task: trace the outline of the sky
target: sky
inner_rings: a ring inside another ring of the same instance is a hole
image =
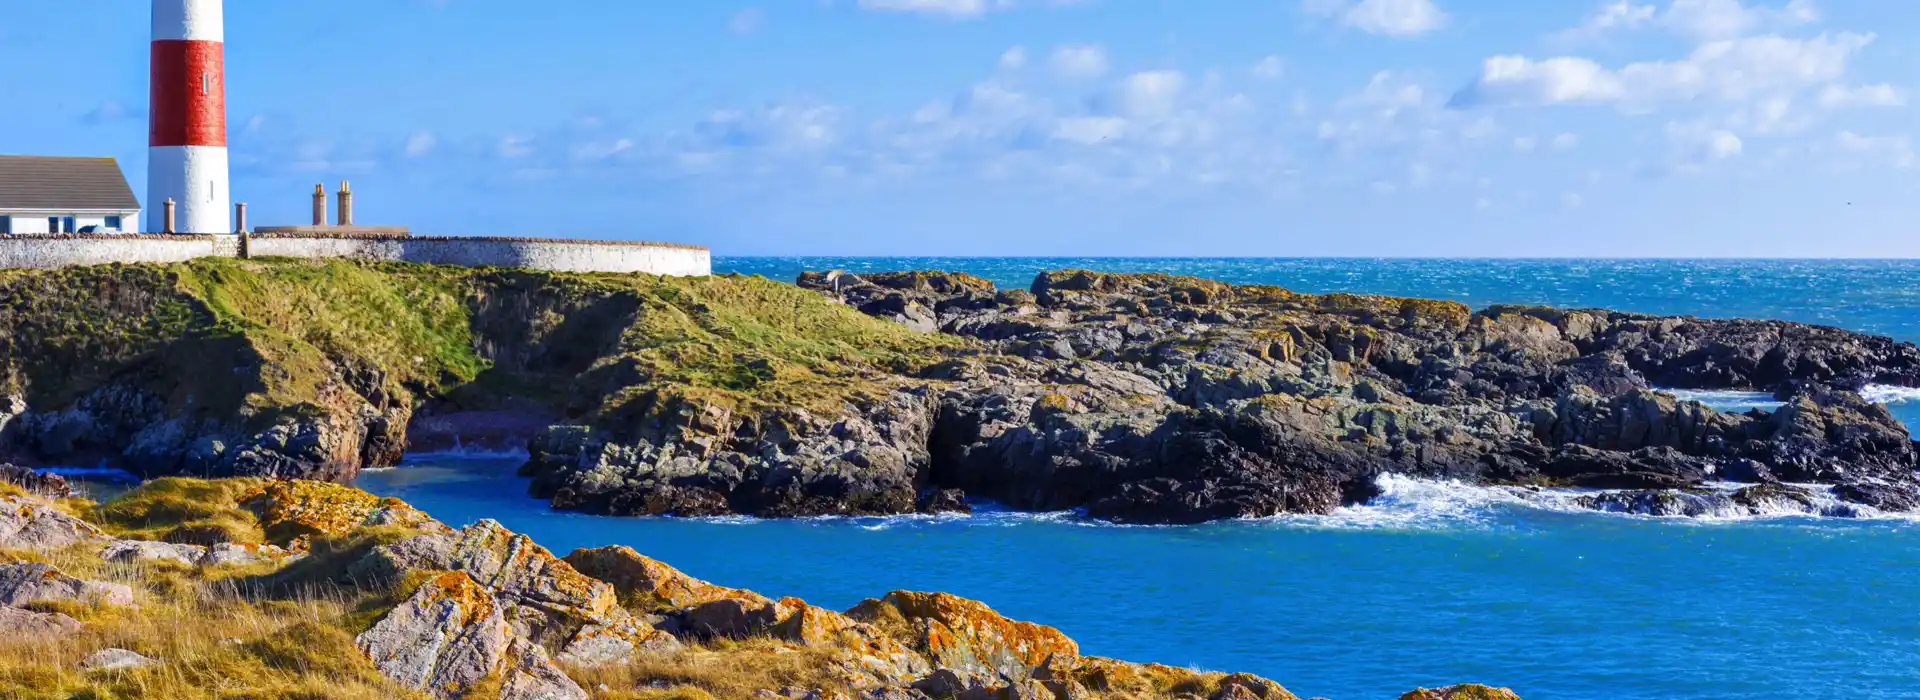
[[[556,0],[332,0],[328,2],[228,1],[226,30],[232,189],[255,225],[306,224],[313,184],[352,180],[358,223],[408,225],[417,233],[662,240],[710,245],[718,255],[1681,257],[1920,257],[1920,168],[1913,141],[1920,126],[1920,15],[1904,0]],[[141,0],[0,0],[0,154],[116,156],[137,193],[144,193],[149,4]]]

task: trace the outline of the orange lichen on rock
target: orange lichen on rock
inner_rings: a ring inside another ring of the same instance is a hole
[[[1520,700],[1519,696],[1509,688],[1498,688],[1477,684],[1460,684],[1436,689],[1418,689],[1402,695],[1400,700]]]
[[[878,604],[864,604],[853,611],[856,618],[883,615],[884,608],[890,607],[912,626],[912,641],[935,665],[983,675],[1019,679],[1028,677],[1034,668],[1057,653],[1069,658],[1078,656],[1078,644],[1057,629],[1028,622],[1009,620],[982,603],[948,594],[896,591],[886,595]]]
[[[929,671],[927,664],[909,649],[876,626],[855,620],[847,615],[808,604],[803,600],[789,597],[776,602],[781,617],[772,630],[772,637],[809,646],[842,648],[855,653],[861,670],[879,678],[900,682]]]
[[[390,525],[432,531],[445,531],[449,529],[424,513],[397,499],[381,497],[350,487],[324,482],[294,480],[269,482],[240,499],[240,505],[254,513],[271,541],[288,542],[301,538],[339,536],[363,526]]]
[[[683,608],[726,599],[737,599],[759,604],[770,604],[772,600],[755,592],[716,585],[690,576],[668,565],[640,554],[630,547],[616,546],[576,550],[563,560],[580,572],[592,578],[612,584],[624,602],[637,607],[650,608],[642,612]]]

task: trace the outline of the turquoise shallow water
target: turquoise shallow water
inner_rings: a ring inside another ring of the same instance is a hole
[[[1500,490],[1396,481],[1380,501],[1327,516],[1175,527],[1115,527],[1057,514],[986,512],[972,517],[829,519],[791,521],[612,519],[551,512],[512,474],[518,459],[425,455],[400,468],[364,474],[360,486],[401,497],[454,524],[491,516],[557,550],[624,543],[704,578],[842,608],[891,589],[944,590],[985,601],[1009,615],[1057,626],[1080,641],[1088,654],[1266,674],[1301,694],[1344,700],[1390,698],[1416,686],[1472,680],[1511,686],[1529,700],[1582,699],[1920,698],[1920,523],[1901,519],[1698,521],[1571,512],[1524,502]],[[1340,290],[1454,298],[1473,303],[1513,302],[1625,308],[1650,312],[1793,318],[1920,340],[1920,265],[1912,262],[992,260],[722,260],[718,267],[788,280],[801,269],[961,268],[1016,287],[1047,266],[1161,270],[1318,291]],[[1920,424],[1920,400],[1891,404],[1910,424]]]

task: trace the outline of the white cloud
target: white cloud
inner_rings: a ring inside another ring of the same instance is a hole
[[[1562,33],[1564,39],[1594,39],[1612,32],[1657,27],[1681,36],[1702,42],[1743,37],[1762,31],[1781,29],[1816,22],[1820,17],[1811,0],[1791,0],[1783,6],[1751,5],[1741,0],[1673,0],[1663,9],[1653,4],[1639,4],[1629,0],[1612,0],[1587,16],[1579,27]]]
[[[1005,50],[999,60],[1000,67],[1004,69],[1015,70],[1025,67],[1028,61],[1028,53],[1024,47],[1016,46]]]
[[[1264,80],[1273,80],[1282,77],[1285,71],[1285,63],[1279,56],[1268,56],[1255,64],[1252,71],[1254,77]]]
[[[1802,39],[1767,36],[1710,42],[1699,47],[1683,60],[1630,63],[1614,70],[1582,57],[1560,57],[1538,60],[1516,55],[1496,56],[1485,60],[1480,77],[1454,95],[1454,106],[1602,103],[1645,106],[1661,102],[1712,99],[1737,101],[1824,84],[1843,77],[1850,59],[1875,38],[1870,34],[1841,33]]]
[[[1518,152],[1523,153],[1531,153],[1537,150],[1537,140],[1531,137],[1518,137],[1513,140],[1513,149]]]
[[[1012,4],[1011,0],[858,0],[861,8],[878,11],[935,14],[963,18],[980,16],[991,10],[1011,8]]]
[[[1579,143],[1579,139],[1577,135],[1570,133],[1560,133],[1554,137],[1551,143],[1552,150],[1561,151],[1566,151],[1571,150],[1577,147]]]
[[[1187,79],[1182,72],[1170,70],[1140,72],[1130,75],[1123,82],[1119,91],[1120,105],[1126,114],[1139,118],[1159,118],[1169,116],[1175,109],[1179,99],[1186,89]]]
[[[990,12],[1013,9],[1021,5],[1038,5],[1067,6],[1083,4],[1088,0],[1032,0],[1024,2],[1013,0],[859,0],[858,7],[874,11],[910,13],[937,15],[964,19],[977,18]]]
[[[1431,0],[1305,0],[1304,8],[1309,14],[1331,18],[1347,26],[1372,34],[1401,37],[1423,34],[1444,28],[1449,20],[1448,15]]]
[[[1819,93],[1818,102],[1823,108],[1838,109],[1853,107],[1896,107],[1905,106],[1906,102],[1905,94],[1893,86],[1885,84],[1875,84],[1852,87],[1840,85],[1828,85]]]
[[[1090,145],[1122,138],[1126,134],[1127,120],[1115,117],[1071,117],[1059,120],[1052,134],[1053,138],[1071,142]]]
[[[1740,137],[1731,131],[1711,126],[1703,122],[1675,123],[1667,124],[1666,135],[1677,151],[1677,156],[1682,165],[1696,165],[1708,162],[1724,160],[1741,155],[1744,151],[1744,143]]]
[[[1834,144],[1841,151],[1880,161],[1898,168],[1909,168],[1914,166],[1916,162],[1915,152],[1911,139],[1905,136],[1885,136],[1877,137],[1860,135],[1850,131],[1842,131],[1835,137]]]
[[[408,137],[403,151],[408,158],[415,158],[426,155],[432,151],[438,142],[436,136],[429,132],[417,132]]]
[[[1109,60],[1103,47],[1096,45],[1059,46],[1053,53],[1050,60],[1050,68],[1056,76],[1066,79],[1077,80],[1097,78],[1106,74],[1109,69]]]
[[[520,158],[532,155],[535,150],[531,139],[523,136],[512,135],[501,138],[497,145],[497,151],[500,156],[507,158]]]

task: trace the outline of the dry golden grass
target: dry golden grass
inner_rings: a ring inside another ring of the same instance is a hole
[[[43,560],[64,563],[63,569],[98,579],[126,582],[142,592],[137,607],[121,609],[58,605],[37,607],[70,614],[87,624],[73,637],[0,638],[0,698],[329,698],[383,700],[418,696],[386,680],[356,648],[342,624],[358,601],[333,589],[312,586],[300,595],[262,599],[242,594],[249,589],[223,573],[203,575],[178,566],[104,565],[85,567],[73,556],[55,554]],[[87,672],[78,666],[87,655],[103,648],[125,648],[162,661],[158,666],[123,672]]]
[[[623,663],[594,668],[565,667],[567,674],[600,700],[725,700],[751,697],[758,691],[791,687],[851,693],[845,674],[835,672],[846,667],[847,660],[841,652],[819,649],[799,648],[774,640],[762,638],[727,642],[666,652],[644,652]]]
[[[311,556],[288,567],[275,563],[200,568],[173,562],[105,562],[96,543],[49,551],[0,550],[0,561],[42,561],[78,578],[124,583],[135,589],[136,605],[127,608],[66,602],[34,604],[30,609],[66,614],[86,624],[74,636],[0,636],[0,698],[287,698],[391,700],[421,696],[384,678],[354,645],[352,631],[398,601],[389,586],[352,587],[334,583],[347,563],[377,544],[398,539],[403,533],[374,528],[341,538],[316,541]],[[251,515],[231,505],[255,483],[248,480],[207,481],[169,479],[153,481],[117,500],[97,506],[78,500],[60,505],[118,536],[158,540],[185,527],[259,533]],[[87,655],[104,648],[128,649],[163,662],[149,668],[118,672],[87,672],[78,666]]]

